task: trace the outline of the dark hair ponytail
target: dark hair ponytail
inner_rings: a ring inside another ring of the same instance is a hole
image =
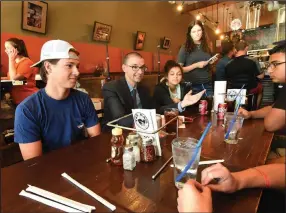
[[[23,40],[16,38],[11,38],[6,41],[7,42],[11,42],[12,46],[18,50],[18,55],[26,57],[30,58],[29,57],[26,46]]]

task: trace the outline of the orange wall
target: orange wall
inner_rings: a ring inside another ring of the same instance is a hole
[[[106,46],[101,44],[97,44],[78,42],[70,42],[80,53],[80,67],[81,73],[92,73],[98,63],[104,62],[106,57]],[[16,37],[25,41],[30,58],[35,62],[40,59],[40,51],[43,44],[52,38],[42,37],[21,35],[9,33],[1,33],[1,56],[2,72],[7,74],[8,66],[8,58],[5,52],[4,44],[7,39],[12,37]],[[133,50],[123,49],[116,47],[108,46],[110,62],[110,72],[121,72],[122,57],[127,53]],[[157,55],[151,52],[139,51],[139,53],[143,56],[145,60],[145,64],[147,65],[148,69],[153,71],[157,66]],[[167,60],[174,59],[173,55],[160,54],[161,64],[161,71],[164,65]]]

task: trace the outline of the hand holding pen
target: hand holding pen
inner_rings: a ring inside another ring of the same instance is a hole
[[[208,186],[211,190],[216,191],[218,191],[228,193],[232,193],[238,190],[239,186],[238,185],[238,181],[232,173],[225,167],[222,164],[218,163],[207,168],[202,171],[201,182],[202,186]],[[215,182],[217,183],[212,183]]]

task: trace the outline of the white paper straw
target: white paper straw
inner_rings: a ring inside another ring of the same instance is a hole
[[[224,162],[224,160],[222,159],[220,160],[215,160],[201,161],[200,160],[199,165],[203,165],[212,164]],[[170,167],[174,167],[174,164],[171,164]]]
[[[45,197],[49,199],[66,205],[80,210],[84,212],[90,212],[96,208],[93,206],[86,205],[70,199],[64,197],[53,193],[40,188],[34,186],[28,185],[29,187],[25,190],[31,192],[32,192],[35,194],[37,194],[43,197]]]
[[[61,204],[47,199],[33,194],[31,193],[25,192],[27,191],[22,190],[19,194],[19,195],[27,197],[36,201],[40,202],[44,204],[61,210],[65,212],[82,212],[82,211],[75,209],[72,208]]]
[[[96,194],[92,191],[75,180],[67,174],[66,173],[62,173],[61,175],[68,180],[81,189],[87,193],[98,201],[100,202],[113,211],[116,209],[116,206],[115,206],[104,199],[98,195]]]
[[[203,165],[212,164],[224,162],[224,160],[222,159],[220,160],[215,160],[201,161],[200,160],[199,165]]]

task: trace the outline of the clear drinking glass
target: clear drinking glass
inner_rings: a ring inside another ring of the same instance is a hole
[[[193,138],[183,137],[177,137],[179,138],[175,138],[172,142],[172,150],[174,166],[174,176],[175,184],[178,189],[181,189],[186,182],[190,179],[196,179],[197,174],[197,170],[200,158],[201,148],[202,147],[198,147],[198,152],[192,165],[183,178],[178,182],[176,182],[176,177],[181,174],[184,169],[188,163],[192,158],[196,151],[197,145],[198,140]]]
[[[179,115],[179,113],[178,109],[174,108],[168,108],[164,110],[165,123],[169,122],[170,120]],[[177,119],[174,119],[171,123],[167,124],[166,128],[166,132],[169,133],[176,133],[177,131]]]
[[[223,140],[227,143],[232,144],[237,144],[238,142],[238,138],[240,130],[242,127],[244,119],[243,117],[238,115],[235,120],[231,130],[230,131],[228,138],[228,139]],[[227,132],[232,121],[234,114],[233,112],[227,112],[225,115],[224,120],[225,136]]]

